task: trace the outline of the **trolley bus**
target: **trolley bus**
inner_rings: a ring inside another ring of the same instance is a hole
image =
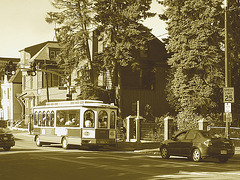
[[[35,106],[33,109],[33,128],[34,140],[37,146],[41,146],[45,144],[61,144],[64,149],[68,149],[72,145],[96,145],[94,146],[103,145],[116,145],[116,127],[117,107],[111,104],[105,104],[101,101],[89,100],[77,100],[74,101],[47,102],[45,106]]]

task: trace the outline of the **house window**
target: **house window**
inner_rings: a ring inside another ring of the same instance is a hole
[[[50,59],[54,59],[56,56],[56,52],[54,51],[50,51]]]
[[[23,78],[23,90],[27,89],[26,88],[26,75],[24,75]]]
[[[37,76],[38,74],[37,79],[38,83],[37,81],[38,85],[38,88],[42,88],[43,86],[42,80],[43,78],[43,72],[36,72],[38,73]]]
[[[48,87],[54,87],[63,86],[63,84],[60,76],[56,75],[57,74],[47,73],[48,85]],[[42,88],[46,88],[46,75],[44,72],[42,75]]]
[[[52,87],[58,87],[59,76],[55,74],[52,74]]]
[[[154,90],[155,88],[155,72],[152,71],[148,69],[148,70],[146,69],[144,70],[143,70],[140,78],[141,80],[141,88],[146,89]]]
[[[33,76],[30,76],[30,89],[33,89]]]
[[[100,73],[98,77],[98,86],[106,86],[106,76],[104,72],[103,71],[101,72]]]
[[[155,72],[152,71],[151,68],[143,68],[142,70],[136,71],[132,71],[129,67],[128,69],[124,69],[122,72],[122,82],[123,88],[136,89],[145,89],[154,90],[155,86]]]

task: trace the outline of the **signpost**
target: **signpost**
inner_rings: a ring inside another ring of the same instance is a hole
[[[226,123],[232,122],[231,104],[232,103],[234,103],[234,88],[232,87],[226,87],[224,88],[223,89],[223,101],[225,106],[224,107],[224,113],[225,111],[224,116],[225,118],[224,119]]]
[[[223,94],[224,110],[224,120],[226,123],[226,132],[225,134],[226,138],[229,138],[229,123],[232,122],[231,104],[232,103],[234,103],[234,88],[232,87],[224,87],[223,90]]]
[[[223,102],[226,103],[234,103],[234,88],[232,87],[224,87],[223,90]]]

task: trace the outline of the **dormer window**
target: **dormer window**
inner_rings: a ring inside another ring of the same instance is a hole
[[[50,59],[54,59],[56,56],[56,52],[54,51],[50,51]]]

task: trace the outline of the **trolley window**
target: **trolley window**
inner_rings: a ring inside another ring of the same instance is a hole
[[[42,126],[46,126],[46,112],[44,110],[42,116],[42,120],[41,124]]]
[[[108,115],[106,111],[102,110],[101,110],[98,115],[98,127],[101,128],[107,128],[108,126]]]
[[[67,126],[71,127],[75,127],[79,126],[80,118],[80,110],[58,110],[57,113],[57,119],[56,126],[59,127],[63,127]]]
[[[42,120],[42,113],[43,112],[39,111],[38,118],[38,125],[41,126]]]
[[[46,118],[46,126],[50,126],[50,111],[47,111]]]
[[[34,125],[37,125],[38,123],[38,113],[39,112],[35,111],[34,116]]]
[[[50,115],[50,126],[52,126],[53,128],[54,124],[54,111],[52,111]]]
[[[110,115],[110,128],[111,128],[115,129],[115,113],[113,110]]]
[[[85,110],[84,117],[84,127],[90,128],[94,128],[94,124],[95,116],[93,111],[91,110],[87,110],[86,112]]]

